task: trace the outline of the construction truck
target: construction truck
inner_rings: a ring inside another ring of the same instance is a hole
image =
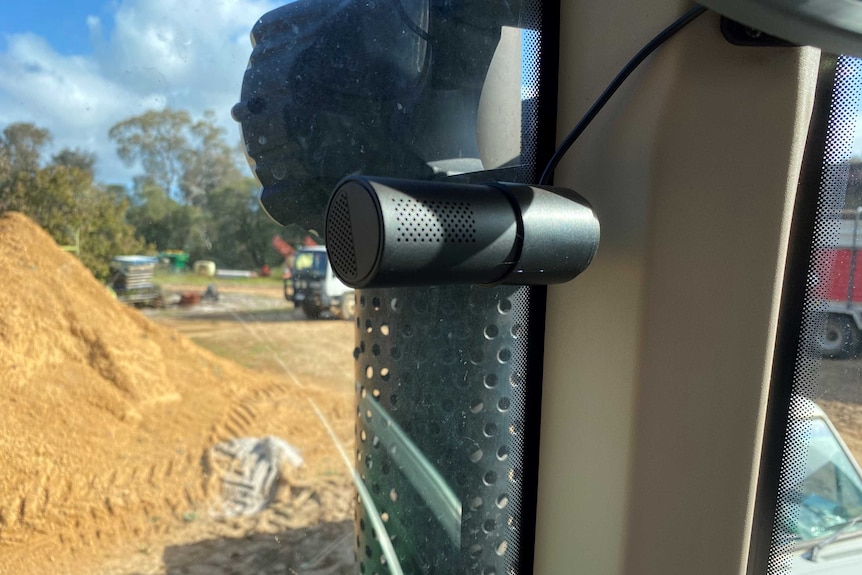
[[[826,281],[819,285],[821,296],[826,302],[826,317],[825,328],[820,341],[820,351],[825,358],[846,358],[858,356],[862,350],[862,259],[859,252],[862,247],[862,207],[858,207],[853,218],[845,218],[836,223],[837,241],[834,248],[830,249],[832,262],[831,271]]]
[[[355,316],[355,291],[341,282],[333,272],[324,246],[306,246],[296,252],[293,265],[285,272],[284,283],[284,294],[286,299],[302,310],[307,318],[316,319],[327,313],[346,320],[352,320]]]

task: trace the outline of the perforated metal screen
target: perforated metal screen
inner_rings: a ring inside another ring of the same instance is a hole
[[[530,570],[535,498],[535,471],[536,412],[540,395],[540,339],[545,290],[526,287],[445,286],[416,289],[364,290],[357,292],[356,345],[356,472],[361,478],[356,509],[356,572],[364,574],[405,573],[472,573],[494,575],[522,573]],[[545,136],[552,145],[554,135],[543,132],[542,115],[550,101],[539,99],[542,87],[542,10],[550,11],[549,3],[525,2],[519,18],[522,26],[522,124],[520,162],[507,178],[525,182],[535,181]],[[452,230],[429,230],[447,241],[469,240],[469,205],[449,206],[452,217],[439,219]],[[423,206],[438,211],[447,206]]]
[[[404,290],[364,290],[358,299],[356,363],[357,373],[357,469],[372,499],[379,518],[370,518],[368,506],[357,505],[357,548],[360,573],[375,573],[389,564],[381,539],[389,540],[404,573],[516,573],[520,541],[526,396],[528,392],[527,343],[529,299],[528,287],[486,289],[455,286]]]

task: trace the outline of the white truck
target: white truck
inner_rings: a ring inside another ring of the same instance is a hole
[[[297,251],[293,265],[285,275],[284,280],[284,294],[286,299],[302,310],[308,319],[318,319],[325,312],[342,319],[351,320],[355,317],[355,291],[341,282],[334,274],[324,246],[309,246]]]
[[[795,575],[857,575],[862,572],[862,469],[822,409],[809,400],[802,400],[796,415],[807,419],[810,424],[808,441],[799,443],[800,451],[808,456],[804,458],[804,472],[799,476],[799,482],[793,493],[780,504],[779,516],[784,519],[778,524],[790,529],[785,535],[790,539],[792,548],[788,573]],[[795,464],[802,465],[803,461],[799,460]]]

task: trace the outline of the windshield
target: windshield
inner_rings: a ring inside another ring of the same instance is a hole
[[[304,273],[308,274],[325,275],[327,263],[327,256],[325,252],[319,251],[313,251],[309,252],[299,252],[296,256],[294,267],[295,274],[300,274]]]
[[[326,251],[307,249],[323,237],[321,217],[334,184],[351,173],[433,180],[529,181],[537,171],[540,131],[541,3],[478,0],[370,2],[336,0],[122,1],[13,3],[0,19],[0,332],[0,571],[18,573],[369,573],[517,573],[529,560],[537,458],[538,386],[528,385],[541,356],[532,346],[532,308],[543,318],[544,291],[525,287],[457,287],[356,292],[339,282],[318,281],[328,270]],[[556,122],[545,110],[544,128]]]
[[[781,458],[772,460],[780,473],[769,492],[777,496],[768,562],[766,573],[857,572],[862,564],[859,552],[862,529],[862,476],[857,462],[862,461],[862,392],[859,384],[862,371],[860,267],[857,262],[862,214],[862,180],[859,176],[862,163],[862,138],[858,120],[862,90],[860,61],[854,57],[823,55],[802,173],[794,218],[795,237],[807,259],[788,257],[788,269],[795,269],[785,284],[788,302],[796,302],[782,311],[798,347],[781,344],[775,349],[779,360],[773,375],[775,393],[784,395],[786,421],[779,424],[784,435]],[[846,545],[833,545],[850,537]]]

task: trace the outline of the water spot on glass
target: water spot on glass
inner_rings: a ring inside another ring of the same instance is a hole
[[[279,180],[283,179],[286,175],[286,167],[281,163],[275,165],[272,169],[272,174],[275,179]]]
[[[264,136],[259,136],[258,141],[260,145],[265,145],[267,142],[268,141],[266,137]]]

